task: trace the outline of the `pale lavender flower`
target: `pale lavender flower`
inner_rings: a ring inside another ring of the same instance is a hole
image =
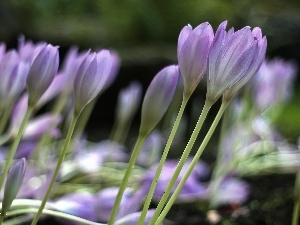
[[[127,121],[134,116],[137,110],[141,100],[142,91],[142,87],[140,83],[136,82],[132,82],[128,87],[120,91],[118,98],[116,109],[117,116],[117,120],[123,122]]]
[[[0,87],[0,107],[10,107],[18,98],[23,91],[25,87],[26,83],[26,78],[28,74],[29,68],[29,64],[22,62],[16,51],[13,50],[8,52],[4,55],[2,60],[0,63],[0,80],[1,78]]]
[[[201,24],[194,29],[194,31],[190,25],[185,26],[181,31],[178,41],[178,47],[177,52],[178,58],[178,62],[181,74],[183,78],[184,86],[184,92],[189,96],[190,96],[206,73],[208,68],[207,64],[209,51],[213,40],[214,34],[211,25],[207,22]]]
[[[218,187],[217,193],[212,193],[216,205],[233,204],[241,204],[247,200],[249,193],[249,186],[246,182],[236,178],[228,177],[221,183],[220,187]]]
[[[41,50],[34,60],[28,74],[26,84],[27,82],[27,86],[29,95],[28,105],[35,105],[44,93],[48,88],[52,82],[54,78],[57,73],[59,62],[58,47],[54,47],[49,44],[44,47]]]
[[[70,81],[69,77],[64,74],[58,74],[53,80],[53,81],[51,84],[44,93],[37,103],[37,107],[42,107],[40,106],[44,105],[56,96],[62,91],[66,88],[67,84],[68,86]]]
[[[119,55],[114,51],[110,51],[111,57],[112,66],[111,67],[110,75],[108,76],[104,86],[101,91],[100,93],[104,91],[109,87],[111,86],[111,85],[115,80],[119,71],[120,67],[120,60],[121,62]]]
[[[13,201],[16,197],[20,189],[23,182],[25,171],[26,166],[26,162],[25,158],[21,158],[23,159],[18,160],[11,168],[7,176],[6,184],[5,185],[4,190],[4,194],[2,202],[2,207],[1,214],[4,216],[9,209]]]
[[[137,225],[140,217],[141,216],[141,212],[134,212],[136,213],[132,213],[128,215],[127,215],[120,219],[115,222],[114,225]],[[152,210],[148,210],[147,214],[146,215],[145,221],[144,221],[143,225],[148,225],[155,211],[154,209]]]
[[[102,50],[101,52],[89,54],[82,62],[75,77],[74,84],[74,97],[75,107],[74,112],[77,116],[81,112],[86,105],[92,101],[107,84],[105,83],[110,80],[109,76],[111,75],[112,67],[113,60],[110,51],[106,50]]]
[[[48,133],[53,137],[58,138],[61,134],[60,130],[57,127],[60,123],[62,121],[62,117],[60,115],[56,115],[47,113],[39,116],[29,121],[25,129],[22,139],[36,139],[42,136],[46,133]]]
[[[97,172],[105,162],[109,161],[118,162],[122,162],[127,161],[128,157],[125,151],[124,147],[114,142],[108,141],[101,141],[101,142],[85,147],[85,143],[81,143],[77,150],[76,151],[75,160],[74,160],[79,170],[83,172],[90,173]]]
[[[177,202],[181,202],[194,201],[198,199],[202,199],[206,197],[207,193],[207,188],[205,184],[200,181],[208,179],[209,171],[208,166],[204,162],[200,161],[199,162],[187,180],[178,197]],[[163,194],[164,194],[165,190],[169,183],[176,168],[177,164],[177,160],[167,160],[164,165],[162,172],[157,183],[153,198],[154,201],[159,201]],[[157,165],[154,165],[145,173],[141,181],[141,189],[145,192],[143,193],[148,193],[151,184],[154,177],[156,171]],[[190,160],[188,160],[179,175],[172,190],[173,192],[179,183],[188,167]]]
[[[0,62],[1,62],[6,52],[6,47],[5,43],[0,43]]]
[[[159,72],[154,78],[150,84],[147,90],[143,101],[142,108],[141,123],[140,130],[140,134],[147,136],[153,129],[157,124],[163,116],[168,108],[173,98],[176,88],[179,76],[178,66],[172,65],[166,67]]]
[[[209,55],[209,66],[208,87],[207,98],[214,103],[226,90],[226,96],[229,101],[239,89],[256,73],[263,61],[265,56],[267,41],[265,35],[263,38],[260,28],[255,28],[251,31],[250,27],[245,27],[235,32],[233,30],[225,31],[227,23],[225,20],[219,27],[215,35],[214,41],[213,41]]]
[[[108,221],[115,201],[119,188],[115,187],[112,187],[101,190],[98,194],[96,200],[98,204],[96,208],[97,208],[98,215],[98,219],[103,222],[107,222]],[[119,210],[118,211],[117,218],[121,218],[129,213],[127,209],[129,200],[132,194],[131,195],[132,190],[128,189],[126,189],[122,198],[122,199]]]
[[[54,208],[59,211],[63,212],[80,217],[81,218],[86,219],[92,221],[97,221],[98,213],[100,213],[96,211],[97,197],[92,194],[88,192],[75,192],[56,199],[53,205]],[[80,223],[75,223],[73,220],[71,224],[82,224]]]
[[[286,61],[280,58],[276,58],[272,60],[265,60],[256,75],[253,83],[254,89],[254,100],[259,109],[263,111],[269,107],[282,103],[286,101],[291,97],[293,90],[293,84],[296,77],[297,68],[294,62],[290,61]]]
[[[46,43],[44,42],[42,42],[35,44],[31,41],[30,40],[25,41],[25,37],[23,36],[22,35],[19,39],[18,48],[18,53],[22,61],[26,62],[27,63],[31,66],[34,60],[39,53],[46,45]]]

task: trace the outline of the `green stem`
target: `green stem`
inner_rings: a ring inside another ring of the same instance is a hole
[[[122,181],[112,210],[109,221],[108,220],[108,225],[113,225],[116,218],[119,207],[124,193],[127,186],[130,175],[135,165],[136,160],[143,144],[147,136],[139,134],[136,144],[134,148],[130,159],[128,165],[127,169],[125,173]]]
[[[45,195],[43,199],[37,214],[31,224],[32,225],[38,224],[37,223],[38,221],[44,208],[49,197],[53,186],[54,184],[60,168],[63,161],[66,153],[70,144],[71,138],[74,131],[75,126],[78,118],[78,115],[74,115],[69,128],[62,150],[55,169]]]
[[[1,116],[0,123],[0,134],[2,134],[2,133],[5,128],[7,123],[10,116],[11,110],[11,106],[9,106],[6,110],[5,108],[3,115]]]
[[[125,131],[126,124],[127,126],[129,125],[125,123],[127,122],[121,119],[118,119],[117,122],[117,124],[113,126],[113,132],[111,140],[120,144],[122,144],[126,138],[127,134],[127,132],[126,131],[126,135],[124,131]]]
[[[178,128],[185,108],[189,99],[189,97],[187,97],[183,96],[182,102],[178,114],[176,118],[170,134],[165,147],[161,158],[157,168],[156,171],[155,175],[152,182],[144,204],[142,212],[138,222],[138,225],[140,225],[144,224],[144,221],[151,202],[152,197],[153,197],[156,186],[164,164],[166,160],[169,150],[174,139],[176,132]]]
[[[75,137],[79,137],[83,133],[84,129],[85,128],[89,118],[97,101],[98,97],[97,97],[94,99],[86,106],[85,107],[80,114],[80,116],[74,133]]]
[[[62,112],[63,108],[64,107],[68,97],[68,90],[66,90],[62,92],[56,100],[51,112],[54,115],[58,115]],[[50,134],[49,135],[50,128],[42,137],[39,141],[36,147],[30,157],[30,159],[37,160],[39,156],[39,153],[43,146],[46,146],[46,144],[50,143],[50,142],[52,138]],[[37,161],[41,163],[43,162]]]
[[[4,222],[3,225],[14,225],[25,224],[23,223],[27,222],[31,220],[33,216],[31,215],[25,215],[23,216],[14,217],[11,219],[9,219]]]
[[[87,220],[76,216],[65,213],[47,209],[43,209],[41,213],[49,215],[65,219],[72,221],[79,222],[83,224],[90,225],[105,225],[107,224],[98,223]],[[39,213],[39,209],[33,208],[28,208],[24,209],[20,209],[12,211],[7,212],[7,216],[14,216],[27,213]]]
[[[149,224],[149,225],[153,225],[158,217],[168,198],[177,179],[180,173],[182,168],[184,165],[193,146],[199,133],[201,128],[210,109],[213,104],[210,100],[206,100],[203,108],[193,132],[190,138],[180,159],[172,177],[162,197],[159,202],[159,203],[151,220]]]
[[[28,108],[24,117],[21,123],[19,130],[15,139],[10,149],[9,154],[7,157],[5,165],[2,173],[0,179],[0,190],[1,190],[5,179],[10,168],[15,154],[17,149],[20,142],[28,121],[33,110],[33,106],[28,106]]]
[[[294,190],[294,198],[295,198],[292,220],[292,225],[298,225],[299,217],[300,200],[300,171],[298,171],[296,177],[295,185]]]
[[[164,219],[166,215],[177,198],[185,183],[188,178],[193,170],[209,141],[217,126],[225,110],[229,103],[230,102],[225,102],[223,101],[221,106],[211,126],[204,139],[196,153],[188,168],[174,192],[161,214],[157,219],[155,225],[157,225],[161,224]]]

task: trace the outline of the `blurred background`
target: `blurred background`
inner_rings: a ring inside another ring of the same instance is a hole
[[[295,60],[300,66],[300,0],[245,0],[241,1],[227,0],[141,0],[0,0],[0,42],[5,42],[9,48],[17,47],[18,39],[21,34],[35,42],[44,41],[60,46],[61,59],[69,48],[74,45],[78,46],[80,50],[107,48],[117,50],[122,60],[122,66],[118,77],[114,85],[100,98],[90,121],[97,121],[103,127],[110,127],[114,114],[114,108],[119,90],[127,85],[131,80],[138,80],[142,82],[145,90],[153,76],[164,66],[177,63],[176,54],[178,35],[183,26],[190,24],[194,27],[207,20],[215,30],[222,21],[228,20],[228,27],[234,26],[236,30],[248,25],[252,27],[259,26],[268,39],[268,47],[267,54],[269,58],[278,57]],[[300,134],[300,96],[299,77],[298,75],[294,96],[278,118],[277,124],[282,132],[294,142]],[[93,130],[95,123],[89,122],[88,129]],[[201,109],[203,104],[201,103],[198,108]],[[203,98],[205,92],[203,88]]]

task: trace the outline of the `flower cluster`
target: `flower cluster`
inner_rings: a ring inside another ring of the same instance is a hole
[[[134,81],[120,91],[117,102],[114,123],[108,140],[92,143],[85,140],[84,127],[97,99],[115,81],[120,65],[120,59],[116,52],[108,50],[78,52],[78,48],[72,47],[61,64],[59,57],[59,47],[44,42],[36,44],[20,39],[18,50],[6,50],[5,44],[0,44],[0,156],[3,169],[0,179],[0,187],[3,191],[0,224],[8,216],[14,216],[20,213],[35,213],[35,217],[25,217],[34,225],[38,222],[42,214],[53,215],[61,224],[77,224],[140,225],[144,224],[159,225],[164,223],[164,219],[174,202],[210,202],[213,207],[226,204],[241,204],[246,200],[249,193],[249,185],[238,177],[269,172],[276,168],[281,168],[280,172],[294,172],[299,164],[299,157],[291,160],[292,156],[299,155],[281,136],[271,124],[272,118],[266,118],[267,109],[279,106],[291,96],[291,84],[295,76],[296,70],[295,64],[276,59],[264,61],[267,45],[267,41],[260,28],[245,27],[237,31],[232,28],[226,31],[227,21],[223,21],[215,32],[209,23],[205,22],[193,29],[190,25],[185,26],[179,34],[177,51],[178,65],[169,65],[159,71],[152,80],[143,97],[142,86],[138,81]],[[177,130],[188,133],[183,124],[185,107],[201,80],[206,77],[207,83],[206,99],[201,113],[185,148],[181,150],[182,155],[179,161],[167,158],[169,150],[177,145],[181,145]],[[225,113],[231,114],[222,120],[226,131],[222,130],[215,169],[211,170],[207,164],[199,159],[230,102],[234,102]],[[190,154],[203,124],[213,105],[222,96],[220,109],[203,140],[196,150],[194,157]],[[245,99],[234,99],[237,93],[255,74],[255,80],[247,87],[253,97],[251,104],[247,104]],[[134,132],[130,132],[132,122],[141,105],[141,122],[134,147],[130,145]],[[175,97],[183,101],[178,112],[176,106],[169,107]],[[180,92],[181,78],[183,83],[182,98],[175,93]],[[157,204],[156,210],[150,208],[150,202]],[[45,105],[51,106],[50,112],[45,112]],[[269,163],[260,163],[262,157]]]

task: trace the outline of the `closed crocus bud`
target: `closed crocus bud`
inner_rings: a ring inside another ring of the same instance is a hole
[[[35,105],[37,102],[48,88],[52,82],[54,78],[57,73],[59,63],[59,59],[58,48],[49,44],[44,46],[34,60],[28,74],[26,84],[27,82],[27,86],[29,95],[28,105]]]
[[[128,119],[133,117],[137,110],[140,103],[142,92],[142,88],[140,83],[136,82],[132,82],[126,89],[121,90],[121,91],[118,97],[117,108],[116,113],[117,111],[117,116],[118,120],[123,121],[127,121]]]
[[[179,76],[178,66],[172,65],[167,67],[166,67],[159,72],[154,78],[148,88],[145,95],[142,106],[141,124],[140,131],[140,135],[146,136],[150,133],[160,120],[163,116],[168,108],[171,102],[175,92]]]
[[[6,213],[9,209],[12,203],[19,191],[23,182],[23,180],[25,173],[26,162],[25,158],[21,158],[23,159],[18,160],[11,168],[7,176],[7,178],[4,190],[4,198],[3,196],[1,215],[5,215]]]
[[[214,38],[209,56],[209,68],[208,87],[207,98],[214,103],[227,90],[226,97],[229,101],[237,91],[256,73],[262,63],[265,56],[267,41],[265,36],[263,37],[259,28],[255,28],[251,31],[250,27],[245,27],[233,33],[233,28],[227,32],[225,31],[227,23],[225,20],[219,27]]]
[[[105,86],[109,78],[108,78],[111,73],[112,67],[112,57],[109,50],[103,50],[97,53],[87,53],[87,56],[82,62],[75,77],[74,84],[75,111],[74,112],[76,116],[82,111],[84,107],[94,99]]]
[[[212,27],[209,23],[206,22],[201,24],[194,29],[194,31],[190,25],[185,26],[182,30],[179,36],[177,53],[178,57],[178,62],[181,74],[183,78],[184,86],[184,92],[187,96],[191,95],[201,80],[206,73],[208,68],[207,64],[209,51],[213,40],[214,35]]]

